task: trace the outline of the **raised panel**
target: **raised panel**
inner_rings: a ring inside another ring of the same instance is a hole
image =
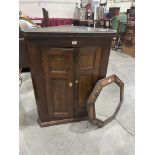
[[[47,98],[48,106],[48,113],[50,118],[53,119],[68,118],[72,116],[73,93],[73,88],[68,85],[70,81],[73,81],[73,49],[68,49],[62,48],[57,49],[51,48],[47,48],[42,54],[43,61],[43,65],[45,81]]]
[[[49,100],[48,104],[49,114],[50,116],[55,115],[67,115],[68,113],[68,102],[66,96],[68,96],[67,92],[68,94],[67,87],[68,87],[66,79],[50,79],[49,82]]]
[[[83,115],[84,112],[87,112],[87,100],[97,81],[99,79],[100,63],[102,52],[102,48],[92,47],[87,47],[83,48],[80,48],[76,55],[77,55],[76,60],[76,79],[79,81],[77,87],[77,91],[75,91],[76,97],[77,97],[77,101],[74,109],[75,113],[75,115]]]
[[[48,60],[49,66],[49,71],[52,72],[67,72],[67,62],[66,64],[67,60],[67,57],[63,57],[53,56],[49,56]]]
[[[95,65],[96,54],[96,50],[95,52],[94,48],[81,48],[79,52],[79,68],[82,69],[93,69]]]
[[[79,101],[78,99],[78,110],[79,110],[81,111],[86,110],[86,105],[87,107],[86,103],[88,98],[90,94],[92,89],[93,89],[93,83],[94,85],[93,79],[93,75],[82,75],[84,76],[80,76],[79,79],[79,88],[78,95],[79,93],[78,97]]]

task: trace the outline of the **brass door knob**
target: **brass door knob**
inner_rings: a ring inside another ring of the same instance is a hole
[[[77,84],[80,82],[77,80],[74,82]]]
[[[72,87],[73,85],[73,83],[71,82],[69,82],[69,87]]]

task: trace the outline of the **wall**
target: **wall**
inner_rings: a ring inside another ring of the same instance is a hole
[[[130,8],[132,4],[132,0],[130,0],[122,2],[115,2],[112,0],[110,1],[108,1],[107,6],[110,7],[120,7],[120,12],[126,12],[128,8],[129,9]]]
[[[130,8],[133,0],[125,0],[127,1],[120,0],[116,0],[119,1],[123,1],[121,2],[115,2],[117,1],[115,0],[107,0],[107,6],[108,7],[120,7],[120,12],[126,12],[128,8],[129,9]],[[91,0],[94,1],[98,1],[102,3],[105,3],[106,1],[106,0]]]
[[[43,7],[48,10],[50,19],[51,18],[53,17],[62,18],[73,18],[74,11],[75,5],[75,3],[80,3],[80,0],[39,0],[19,0],[19,10],[21,10],[25,16],[26,15],[27,15],[31,17],[43,17],[42,13],[42,9]]]
[[[27,15],[31,17],[43,17],[42,13],[42,9],[43,7],[47,9],[49,13],[49,17],[65,18],[72,18],[74,17],[74,13],[75,3],[79,3],[80,5],[80,0],[19,0],[19,9],[22,10],[23,14]],[[114,2],[114,0],[108,0],[107,6],[110,7],[121,7],[120,11],[122,12],[126,12],[127,9],[130,8],[131,4],[132,4],[132,0],[130,1],[118,3]],[[104,3],[104,0],[100,0],[103,1]]]

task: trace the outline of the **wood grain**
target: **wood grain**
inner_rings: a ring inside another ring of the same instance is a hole
[[[76,27],[71,28],[62,26],[55,28],[47,28],[35,30],[24,32],[25,39],[27,44],[30,62],[30,67],[36,101],[40,123],[43,126],[58,124],[66,122],[76,121],[80,121],[84,117],[88,116],[87,109],[87,100],[96,83],[100,78],[104,78],[106,75],[112,37],[115,35],[115,32],[113,31],[97,29],[91,29]]]

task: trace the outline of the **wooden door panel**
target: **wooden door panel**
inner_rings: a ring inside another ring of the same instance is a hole
[[[100,61],[102,52],[101,48],[95,48],[91,47],[89,48],[81,48],[79,54],[79,65],[78,70],[79,74],[95,74],[95,75],[99,73]]]
[[[76,69],[77,75],[76,73],[76,78],[78,81],[78,86],[76,94],[77,98],[77,102],[74,109],[75,113],[82,113],[87,111],[87,107],[86,103],[88,98],[96,83],[99,77],[100,66],[100,62],[102,51],[102,49],[101,48],[93,47],[87,47],[85,48],[80,48],[78,52],[77,53],[77,64]]]
[[[43,67],[45,78],[46,91],[47,95],[48,109],[49,117],[56,118],[62,118],[66,117],[67,118],[72,116],[73,93],[73,88],[68,86],[70,81],[72,82],[73,80],[73,49],[62,49],[64,48],[56,49],[50,48],[45,50],[42,53],[43,63]]]
[[[67,100],[68,92],[68,85],[66,79],[52,79],[52,77],[49,81],[49,91],[50,89],[49,94],[49,101],[48,108],[49,114],[50,116],[54,115],[52,116],[58,116],[56,117],[60,116],[60,118],[63,114],[63,116],[67,116],[68,114],[69,108],[68,110],[69,106],[68,108],[68,101],[67,103],[68,99]]]
[[[78,100],[79,98],[78,103],[78,110],[80,111],[85,110],[86,106],[86,102],[91,92],[92,86],[93,88],[93,82],[94,84],[93,79],[93,75],[82,75],[84,76],[80,76],[79,79],[79,85]]]
[[[80,67],[79,65],[80,69],[93,69],[95,64],[95,59],[96,53],[92,52],[94,53],[89,53],[89,55],[86,51],[86,53],[80,52],[79,63]]]
[[[60,52],[56,53],[55,52],[50,54],[48,57],[49,65],[49,71],[52,73],[61,73],[59,72],[64,73],[62,72],[67,73],[67,63],[66,63],[68,58],[67,57],[67,53],[62,52],[64,51],[58,51]]]

